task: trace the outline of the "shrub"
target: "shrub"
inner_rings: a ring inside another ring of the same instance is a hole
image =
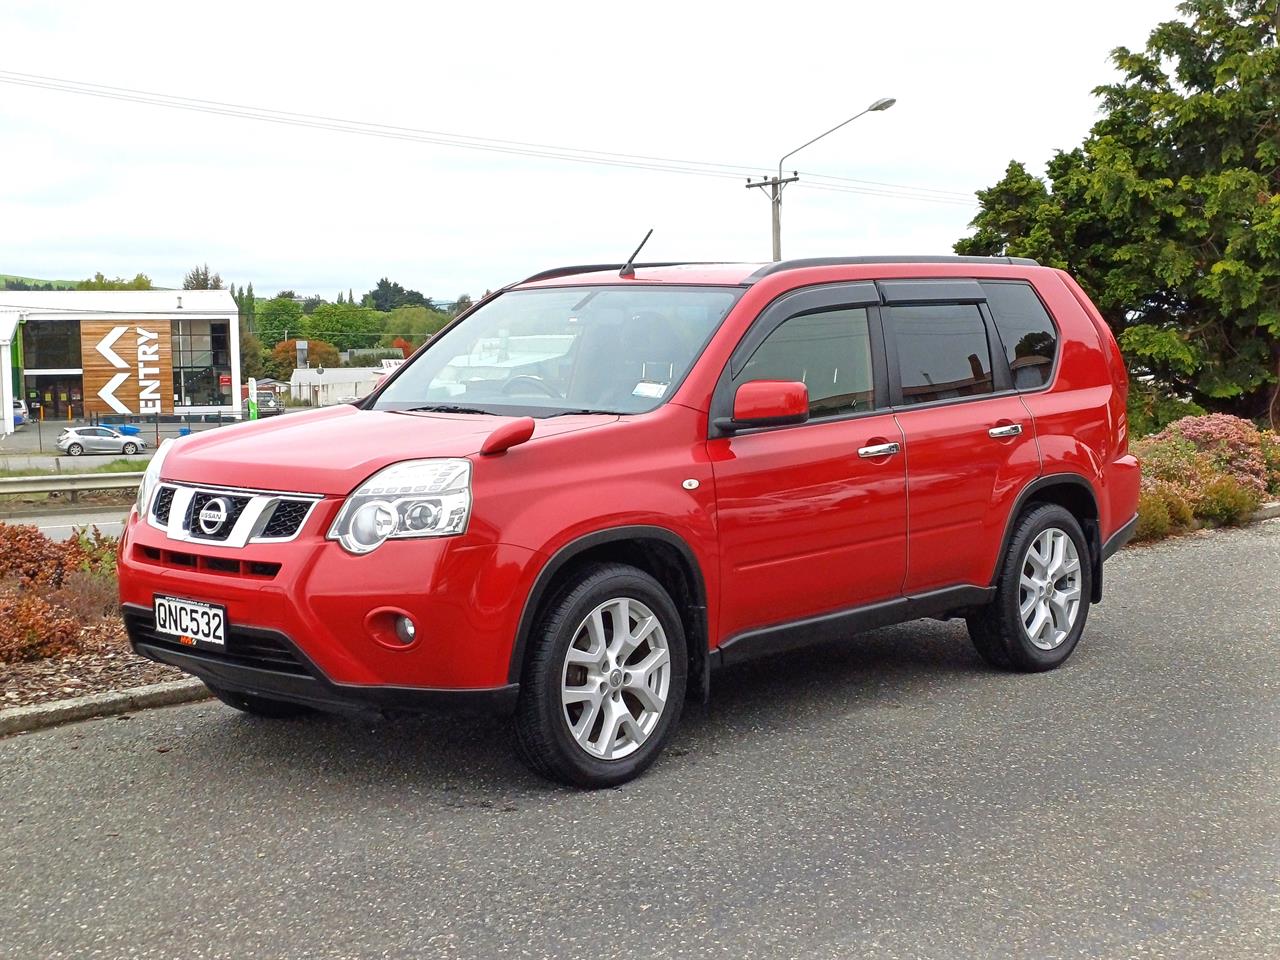
[[[82,624],[92,623],[112,614],[117,610],[119,603],[118,585],[114,577],[83,570],[75,570],[67,573],[61,586],[47,595],[48,602]]]
[[[1280,436],[1271,431],[1264,430],[1260,432],[1261,442],[1261,451],[1267,475],[1267,492],[1273,495],[1280,495]]]
[[[1138,438],[1161,431],[1169,424],[1185,417],[1203,415],[1206,411],[1194,402],[1165,394],[1157,386],[1134,379],[1131,383],[1127,404],[1127,419],[1131,437]]]
[[[14,577],[24,586],[57,586],[61,584],[69,552],[64,544],[53,541],[46,537],[34,526],[0,524],[0,578]]]
[[[1156,478],[1144,477],[1140,494],[1138,512],[1138,524],[1134,539],[1141,541],[1160,539],[1174,533],[1183,532],[1193,527],[1195,522],[1191,505],[1187,501],[1184,491],[1174,483]]]
[[[115,577],[117,540],[103,535],[97,528],[62,542],[54,541],[41,534],[35,526],[0,524],[0,579],[13,577],[26,587],[59,588],[70,573],[76,570]]]
[[[1186,417],[1171,424],[1155,438],[1179,437],[1192,443],[1200,451],[1208,456],[1212,464],[1217,470],[1230,476],[1242,487],[1253,490],[1260,497],[1267,491],[1268,471],[1262,448],[1261,432],[1249,421],[1225,414],[1212,414],[1207,416]]]
[[[79,649],[80,627],[76,620],[59,613],[49,602],[31,592],[24,592],[12,597],[0,597],[0,662],[19,662],[71,654]]]
[[[1200,451],[1192,441],[1166,432],[1133,442],[1132,449],[1140,461],[1144,480],[1159,480],[1177,487],[1188,502],[1194,502],[1199,492],[1217,474],[1212,459],[1206,454]]]
[[[1261,495],[1251,487],[1247,487],[1230,475],[1224,475],[1214,479],[1202,490],[1195,507],[1195,513],[1199,518],[1218,525],[1237,525],[1244,522],[1261,504]]]

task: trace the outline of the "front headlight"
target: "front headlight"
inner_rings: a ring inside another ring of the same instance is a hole
[[[350,494],[327,535],[352,554],[368,554],[387,540],[449,536],[465,533],[471,506],[471,463],[464,459],[427,459],[397,463],[374,474]]]
[[[176,441],[172,437],[162,441],[156,452],[149,462],[139,486],[136,501],[137,510],[140,518],[145,519],[150,502],[159,482],[162,465]]]

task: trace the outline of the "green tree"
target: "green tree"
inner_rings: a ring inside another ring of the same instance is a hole
[[[452,311],[454,315],[459,314],[468,309],[473,305],[472,299],[469,295],[464,293],[459,296],[455,302]]]
[[[1111,58],[1123,78],[1096,89],[1104,114],[1080,146],[1050,159],[1045,180],[1030,175],[1020,163],[1011,163],[1000,183],[978,194],[981,206],[972,235],[955,244],[962,254],[1028,256],[1074,273],[1117,333],[1130,365],[1138,372],[1152,374],[1170,392],[1211,408],[1249,416],[1280,415],[1280,119],[1280,58],[1273,21],[1276,0],[1189,0],[1178,7],[1185,19],[1158,24],[1141,53],[1117,47]]]
[[[93,278],[76,283],[76,289],[81,290],[147,290],[154,289],[151,280],[145,274],[139,273],[131,281],[118,277],[114,279],[108,279],[99,271]]]
[[[450,315],[438,310],[420,306],[404,306],[395,309],[384,315],[382,322],[382,346],[392,346],[397,338],[405,340],[415,347],[428,339],[446,325],[451,319]]]
[[[241,382],[246,383],[249,378],[262,378],[267,376],[265,352],[261,342],[255,335],[248,331],[246,324],[242,318],[240,325],[240,364]]]
[[[207,263],[195,267],[184,276],[182,287],[185,290],[215,290],[223,288],[222,279],[218,273],[211,273]]]
[[[345,304],[323,304],[315,309],[306,319],[301,329],[307,337],[332,343],[341,351],[377,346],[382,330],[378,314],[371,308],[343,303]]]
[[[303,315],[301,305],[292,299],[277,297],[256,306],[255,331],[263,344],[269,348],[291,336],[295,338],[302,329],[301,319]]]
[[[416,290],[409,290],[385,277],[380,279],[374,289],[368,292],[362,302],[381,312],[388,312],[397,307],[410,306],[431,307],[431,300]]]
[[[297,339],[291,339],[277,344],[266,361],[265,366],[270,376],[287,382],[297,363]],[[337,368],[340,364],[340,358],[337,348],[332,344],[319,340],[308,340],[308,362],[311,367]]]

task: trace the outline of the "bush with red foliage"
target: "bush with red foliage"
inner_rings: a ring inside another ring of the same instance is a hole
[[[104,536],[97,530],[60,542],[47,538],[35,527],[0,523],[0,663],[64,656],[78,651],[83,626],[93,626],[114,613],[116,593],[116,539]]]

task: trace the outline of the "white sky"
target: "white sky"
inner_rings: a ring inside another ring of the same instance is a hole
[[[1106,55],[1113,46],[1141,47],[1154,24],[1175,15],[1174,0],[1077,0],[1073,3],[918,0],[911,2],[670,3],[471,3],[96,2],[3,1],[3,69],[186,96],[463,134],[691,160],[776,167],[778,157],[884,95],[899,99],[893,110],[865,116],[787,162],[788,169],[969,193],[996,181],[1013,157],[1039,170],[1054,149],[1076,146],[1097,115],[1091,88],[1112,78]],[[0,272],[61,279],[146,273],[160,286],[177,286],[188,267],[205,260],[229,282],[252,281],[259,296],[287,287],[332,298],[341,290],[365,291],[384,275],[441,300],[483,291],[549,266],[624,259],[650,226],[656,227],[643,259],[762,260],[770,256],[768,200],[739,181],[594,166],[293,128],[0,84]],[[970,206],[792,188],[783,205],[783,254],[948,253],[974,212]]]

